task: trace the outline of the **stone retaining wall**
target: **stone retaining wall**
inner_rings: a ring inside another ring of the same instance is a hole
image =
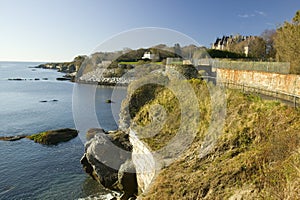
[[[277,92],[281,92],[295,95],[300,96],[300,75],[286,74],[271,73],[258,71],[249,71],[239,70],[227,69],[217,68],[217,82],[232,82],[238,84],[254,87]]]

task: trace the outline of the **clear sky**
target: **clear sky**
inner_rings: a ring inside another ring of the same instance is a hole
[[[259,35],[266,29],[272,29],[286,21],[291,21],[297,10],[300,10],[300,0],[184,0],[0,0],[0,61],[70,61],[77,55],[90,54],[100,43],[114,35],[133,28],[150,27],[157,27],[173,29],[191,37],[202,45],[209,46],[217,37],[234,34],[251,35]]]

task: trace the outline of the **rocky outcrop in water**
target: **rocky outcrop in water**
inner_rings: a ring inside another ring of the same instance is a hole
[[[61,142],[66,142],[78,136],[78,131],[74,129],[64,128],[66,129],[51,130],[43,132],[36,134],[30,135],[32,136],[27,136],[27,138],[33,140],[38,143],[42,144],[51,145],[55,145]]]
[[[66,128],[63,129],[51,130],[43,132],[37,134],[29,135],[24,135],[8,136],[4,136],[0,137],[0,140],[5,141],[16,141],[25,138],[32,140],[35,142],[42,144],[49,145],[55,145],[62,142],[66,142],[78,136],[78,131],[74,129]]]
[[[96,180],[103,185],[103,186],[112,190],[120,191],[124,194],[119,198],[124,200],[136,197],[138,190],[137,180],[136,178],[135,169],[131,160],[131,156],[132,146],[129,141],[129,137],[128,134],[122,131],[116,131],[106,132],[102,129],[90,129],[87,133],[87,142],[85,145],[85,153],[81,160],[82,165],[85,170],[92,178]]]

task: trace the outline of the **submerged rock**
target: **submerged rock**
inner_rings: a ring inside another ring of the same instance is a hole
[[[107,98],[106,103],[113,103],[113,101],[109,99],[108,100]]]
[[[6,80],[13,81],[37,81],[44,80],[48,80],[48,78],[9,78]]]
[[[22,78],[8,78],[9,81],[26,81],[26,79]]]
[[[57,99],[53,99],[51,100],[47,101],[49,100],[42,100],[38,101],[41,103],[52,102],[58,102],[58,100]]]
[[[61,81],[70,81],[72,79],[70,78],[63,77],[60,77],[56,78],[56,80]]]
[[[0,137],[0,140],[5,141],[16,141],[24,138],[28,136],[24,135],[19,135],[17,136],[8,136]]]
[[[61,142],[66,142],[78,136],[78,131],[74,129],[64,128],[66,129],[51,130],[43,132],[29,136],[27,136],[27,138],[33,140],[38,143],[42,144],[51,145],[55,145]]]

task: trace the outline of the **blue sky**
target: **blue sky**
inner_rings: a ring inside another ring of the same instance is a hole
[[[272,29],[286,21],[290,21],[300,7],[300,0],[230,0],[226,1],[222,0],[120,0],[0,0],[0,61],[68,61],[73,59],[76,55],[89,54],[103,41],[118,33],[131,29],[145,27],[158,27],[172,29],[184,33],[203,45],[208,46],[218,37],[231,34],[254,35],[259,35],[266,29]]]

